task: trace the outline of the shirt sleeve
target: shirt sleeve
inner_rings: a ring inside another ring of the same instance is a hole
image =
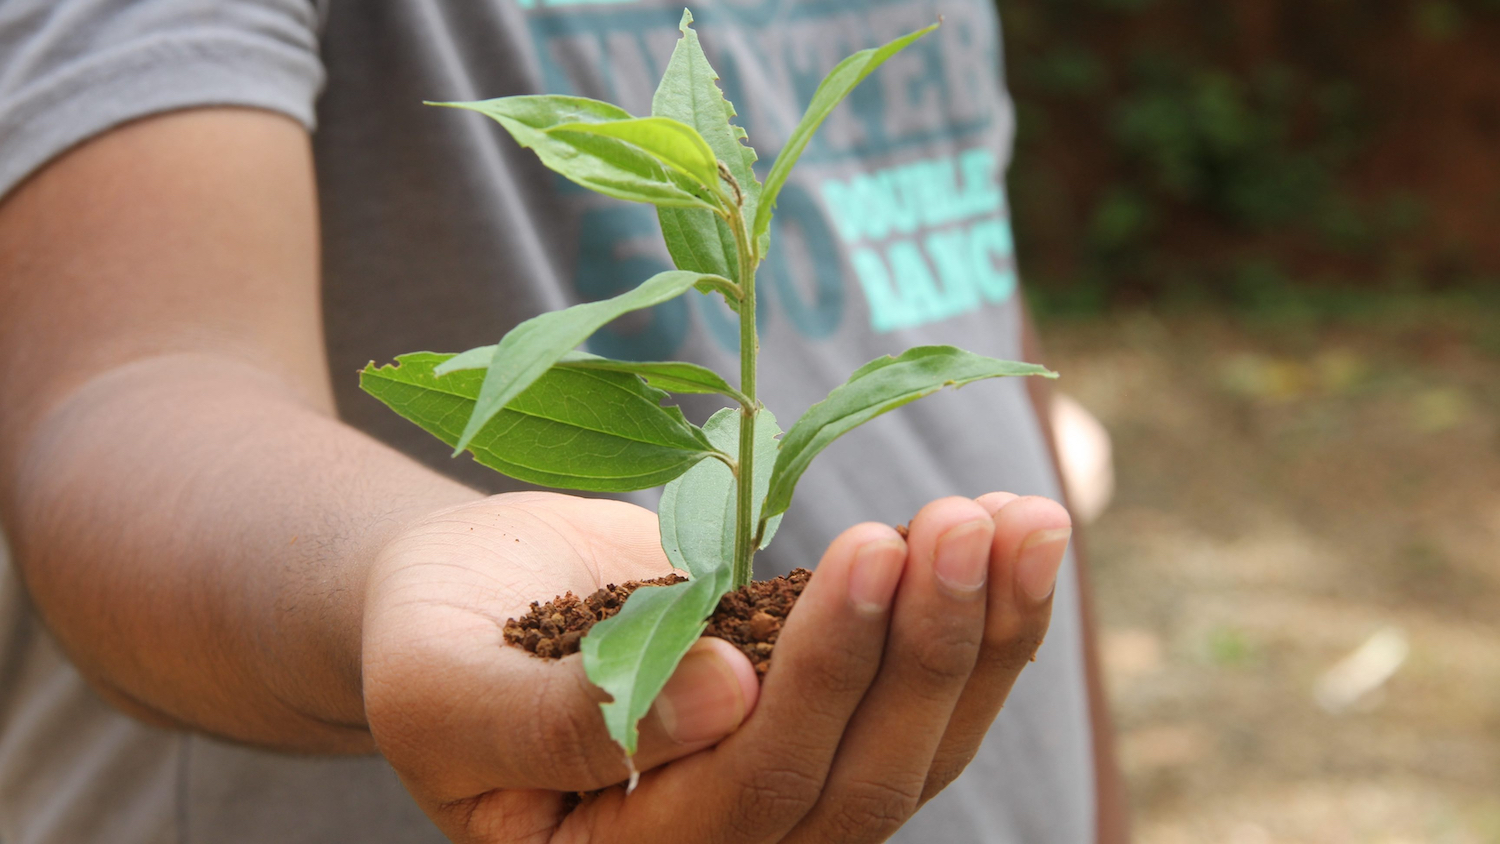
[[[79,143],[126,122],[159,113],[192,107],[236,106],[266,109],[287,115],[312,130],[315,122],[314,104],[325,79],[317,48],[322,7],[314,0],[6,0],[0,4],[0,198],[48,162]]]

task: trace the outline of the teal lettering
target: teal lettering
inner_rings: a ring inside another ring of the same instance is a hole
[[[957,170],[955,162],[950,156],[923,163],[916,175],[916,189],[921,192],[925,224],[931,228],[962,219],[965,215],[965,210],[960,200],[957,184]]]
[[[993,219],[974,224],[969,233],[969,243],[974,274],[980,294],[990,303],[1003,303],[1014,295],[1017,285],[1012,232],[1006,219]]]
[[[884,261],[872,248],[859,248],[852,251],[850,258],[857,277],[863,289],[870,308],[870,320],[872,331],[883,333],[902,326],[903,316],[900,300],[892,285],[891,278]]]
[[[959,167],[963,175],[963,198],[961,202],[964,210],[963,217],[968,218],[999,211],[1002,204],[1002,197],[997,178],[998,163],[993,152],[983,147],[966,151],[960,155]]]
[[[919,187],[913,184],[907,173],[915,167],[889,169],[881,172],[877,177],[887,202],[885,209],[888,215],[886,228],[894,233],[903,235],[912,233],[917,229],[922,215],[922,193]]]
[[[841,238],[848,244],[863,241],[879,242],[893,235],[910,235],[924,228],[933,228],[994,213],[1003,207],[1003,196],[996,179],[998,164],[995,154],[984,147],[966,151],[958,157],[939,157],[852,176],[846,180],[825,179],[818,189]]]
[[[974,253],[970,246],[969,233],[961,229],[951,229],[933,233],[926,238],[924,245],[927,255],[937,269],[942,285],[942,316],[947,317],[969,312],[979,307],[979,293],[976,287],[973,259]]]
[[[915,243],[907,240],[899,240],[890,244],[887,250],[887,258],[902,305],[901,325],[919,325],[941,317],[943,308],[940,293],[926,261]]]
[[[852,185],[837,179],[825,179],[819,187],[823,201],[839,232],[840,237],[847,243],[854,243],[862,238],[864,224],[861,205]]]

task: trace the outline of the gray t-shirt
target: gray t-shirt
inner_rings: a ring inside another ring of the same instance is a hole
[[[653,210],[587,193],[551,175],[493,125],[473,113],[427,109],[419,103],[550,91],[603,98],[642,114],[676,37],[681,0],[369,0],[323,6],[304,0],[9,0],[0,7],[0,196],[68,147],[130,119],[179,108],[227,104],[269,108],[317,128],[314,138],[322,214],[327,335],[343,418],[437,467],[491,490],[515,487],[466,461],[448,461],[445,448],[356,389],[356,368],[413,350],[453,351],[492,342],[525,317],[576,302],[607,297],[669,266]],[[1020,309],[1003,181],[1013,137],[1013,110],[1002,84],[998,22],[990,0],[712,0],[693,5],[704,46],[767,167],[824,74],[843,56],[945,17],[943,28],[884,65],[827,122],[780,198],[770,259],[761,271],[763,400],[786,423],[873,356],[940,341],[1005,358],[1019,357]],[[439,839],[380,759],[289,757],[140,725],[102,704],[70,666],[29,605],[11,567],[0,558],[0,844],[135,844],[139,842],[407,842]],[[866,518],[900,523],[933,498],[1001,489],[1056,496],[1058,487],[1021,382],[1002,380],[944,393],[882,418],[837,442],[802,479],[795,505],[760,568],[764,574],[812,563],[837,530]],[[1070,564],[1060,579],[1051,632],[968,770],[896,835],[895,841],[1079,844],[1092,838],[1094,797],[1076,577]],[[687,359],[734,372],[735,326],[724,307],[692,293],[598,334],[590,350],[615,357]],[[701,420],[712,407],[689,402],[689,414]]]

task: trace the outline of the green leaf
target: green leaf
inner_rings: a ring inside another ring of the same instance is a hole
[[[822,401],[812,406],[782,439],[763,513],[773,516],[786,512],[796,484],[814,457],[838,437],[877,416],[949,386],[959,387],[971,382],[994,377],[1036,375],[1055,378],[1057,374],[1035,364],[1000,360],[977,355],[951,346],[920,346],[908,350],[897,357],[882,356],[861,367]]]
[[[700,365],[678,361],[645,362],[613,360],[581,352],[573,352],[563,357],[557,366],[574,369],[634,373],[653,387],[675,394],[722,394],[744,405],[750,404],[750,400],[717,373]]]
[[[758,156],[746,142],[746,131],[730,121],[737,114],[732,104],[724,97],[717,83],[719,77],[705,56],[696,33],[691,29],[692,15],[685,9],[679,27],[681,34],[652,102],[652,115],[672,118],[693,127],[710,147],[718,160],[723,162],[738,185],[742,195],[742,213],[747,223],[755,218],[761,187],[751,168]],[[697,209],[657,208],[664,238],[675,265],[682,269],[715,274],[739,281],[738,261],[734,237],[728,225],[717,215]]]
[[[497,120],[521,146],[534,150],[544,165],[585,188],[621,199],[672,207],[714,209],[718,204],[711,192],[689,177],[675,171],[635,144],[613,137],[582,131],[555,131],[559,126],[630,121],[636,118],[615,105],[586,98],[556,95],[524,95],[472,102],[428,103],[432,105],[472,110]]]
[[[702,633],[720,598],[730,589],[731,575],[726,566],[717,573],[664,587],[644,587],[635,591],[616,615],[593,626],[580,644],[588,679],[611,695],[613,701],[599,704],[610,735],[631,756],[637,751],[637,726],[681,660]]]
[[[758,239],[768,235],[776,198],[798,159],[823,121],[842,100],[866,77],[890,57],[938,27],[934,24],[896,39],[883,46],[859,51],[840,62],[824,79],[816,90],[803,117],[778,155],[766,179],[754,219],[753,236]]]
[[[675,266],[680,269],[722,276],[738,284],[739,270],[735,240],[727,223],[716,214],[696,209],[658,207],[657,211],[664,241]],[[737,311],[738,297],[726,295],[725,300]],[[699,288],[705,294],[713,291],[707,288]]]
[[[679,121],[664,117],[648,117],[595,123],[581,122],[567,123],[547,129],[549,134],[572,132],[600,135],[625,141],[638,147],[662,163],[693,179],[711,191],[717,192],[720,178],[714,152],[694,128]]]
[[[549,312],[527,320],[510,331],[495,348],[473,414],[458,440],[455,453],[464,449],[478,432],[513,399],[540,377],[558,360],[604,325],[623,314],[657,305],[682,294],[705,278],[702,274],[680,271],[668,271],[654,276],[633,289],[610,299],[578,305],[559,311]],[[447,367],[439,367],[436,374],[443,375],[452,370]]]
[[[490,420],[467,445],[477,462],[523,481],[551,487],[602,492],[641,490],[669,482],[715,451],[705,435],[684,418],[679,408],[659,405],[665,395],[629,373],[554,369],[539,378]],[[451,445],[455,444],[481,390],[484,373],[469,369],[438,377],[434,370],[452,355],[422,352],[399,356],[395,365],[377,367],[372,363],[361,372],[361,387],[404,417]]]
[[[678,361],[647,362],[614,360],[579,351],[566,353],[553,368],[629,372],[639,376],[652,386],[670,393],[683,394],[720,394],[743,404],[750,404],[749,400],[716,372],[696,364]],[[469,350],[454,357],[443,365],[444,373],[457,371],[487,368],[493,357],[495,346],[491,345]]]
[[[735,543],[736,484],[733,474],[724,463],[716,460],[702,462],[666,486],[659,507],[659,521],[663,548],[674,565],[697,578],[732,564]],[[763,408],[757,417],[753,486],[752,526],[757,522],[776,458],[780,431],[773,414]],[[703,431],[715,447],[737,458],[741,415],[737,409],[723,409],[714,414],[705,424]],[[781,520],[779,515],[770,519],[760,547],[767,546]]]

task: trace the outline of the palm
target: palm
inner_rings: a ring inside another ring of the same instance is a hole
[[[597,713],[603,694],[586,679],[580,659],[541,660],[503,644],[502,626],[536,599],[669,572],[652,513],[630,505],[541,493],[496,497],[438,513],[405,532],[382,551],[368,584],[363,649],[366,716],[378,744],[421,805],[446,833],[460,842],[722,841],[878,841],[962,770],[1046,628],[1051,598],[1020,595],[1024,545],[1038,536],[1049,541],[1044,569],[1056,572],[1066,540],[1067,513],[1050,501],[1003,495],[941,499],[916,514],[906,540],[888,525],[867,523],[850,528],[832,542],[778,639],[775,666],[759,687],[744,655],[716,639],[695,646],[721,654],[691,685],[711,695],[673,699],[674,684],[694,674],[685,660],[641,726],[639,789],[628,798],[618,787],[577,803],[573,795],[620,783],[630,771]],[[960,561],[959,571],[988,570],[987,584],[955,589],[940,582],[937,567]],[[713,727],[690,733],[665,727],[665,711],[711,714]]]

